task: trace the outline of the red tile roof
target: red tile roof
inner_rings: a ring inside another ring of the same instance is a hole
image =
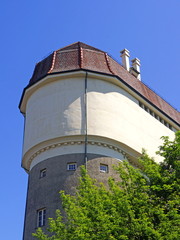
[[[85,44],[81,42],[77,42],[56,51],[40,62],[36,66],[32,77],[30,80],[28,87],[40,80],[44,77],[49,74],[75,70],[81,69],[88,70],[115,76],[117,77],[132,89],[134,90],[142,96],[161,111],[171,118],[174,121],[179,124],[180,122],[180,113],[176,110],[164,100],[142,82],[137,79],[133,76],[111,57],[105,52]]]

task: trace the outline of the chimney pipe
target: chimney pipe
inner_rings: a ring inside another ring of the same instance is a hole
[[[128,50],[126,49],[122,49],[124,50],[120,51],[122,59],[122,64],[124,68],[128,71],[130,70],[130,66],[129,59],[130,55]]]
[[[140,60],[137,58],[133,58],[135,59],[131,60],[132,64],[132,67],[130,71],[132,74],[133,75],[139,80],[141,81],[140,68]]]

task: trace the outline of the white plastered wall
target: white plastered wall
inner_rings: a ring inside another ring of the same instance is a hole
[[[84,105],[83,101],[84,97],[84,88],[83,79],[73,79],[69,79],[56,81],[51,84],[44,85],[32,94],[29,99],[27,103],[26,110],[26,123],[25,128],[24,149],[24,153],[30,149],[30,148],[39,143],[51,139],[63,136],[83,134],[84,131],[83,126],[83,117]]]
[[[101,79],[101,75],[97,75],[97,78],[88,77],[87,82],[87,134],[96,137],[102,137],[113,140],[128,146],[136,151],[140,153],[143,148],[147,149],[150,156],[155,156],[155,152],[158,150],[158,146],[162,143],[160,137],[165,135],[168,136],[173,137],[174,133],[162,124],[141,108],[138,106],[138,100],[120,87],[117,78],[114,83]],[[85,132],[85,102],[84,98],[85,88],[85,77],[72,77],[72,76],[65,79],[60,77],[54,81],[42,84],[42,86],[38,88],[28,97],[26,107],[26,118],[23,156],[35,146],[37,146],[41,143],[61,137],[82,136]]]
[[[116,85],[99,80],[89,79],[88,82],[88,133],[90,134],[104,136],[111,138],[115,140],[123,143],[129,146],[139,152],[141,152],[143,147],[147,150],[150,155],[154,157],[156,152],[158,148],[162,143],[161,136],[170,136],[172,139],[174,136],[174,132],[173,132],[141,108],[139,106],[138,100],[137,100],[121,88]]]

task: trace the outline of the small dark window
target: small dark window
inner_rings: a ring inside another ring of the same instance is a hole
[[[40,178],[42,178],[46,176],[46,169],[42,169],[40,172]]]
[[[143,108],[143,104],[140,102],[139,101],[139,105],[142,109]]]
[[[145,105],[145,111],[149,112],[148,106],[147,108]]]
[[[166,122],[166,125],[169,129],[169,123]]]
[[[74,161],[74,163],[68,163],[67,166],[67,170],[71,171],[75,171],[77,167],[77,165]]]
[[[152,110],[150,110],[150,113],[153,117],[154,114]]]
[[[41,209],[37,211],[37,227],[41,227],[45,225],[46,217],[46,209],[44,208],[45,209]]]
[[[107,173],[108,171],[108,165],[102,164],[100,164],[100,172],[102,172]]]

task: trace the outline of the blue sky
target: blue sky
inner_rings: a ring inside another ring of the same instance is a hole
[[[27,181],[27,175],[21,167],[22,137],[23,135],[23,118],[18,109],[19,102],[23,89],[28,83],[36,63],[41,60],[54,50],[55,50],[77,41],[81,41],[105,51],[120,62],[119,51],[127,47],[131,54],[131,58],[138,57],[141,61],[141,65],[142,81],[155,91],[177,109],[179,109],[180,97],[179,89],[180,33],[180,0],[168,0],[128,0],[124,1],[120,0],[75,0],[53,0],[49,1],[45,0],[36,0],[27,1],[21,0],[13,1],[7,0],[1,2],[0,26],[1,32],[0,42],[1,54],[1,76],[0,85],[1,92],[0,96],[1,110],[0,127],[1,133],[0,138],[1,150],[1,172],[0,176],[1,192],[0,202],[1,214],[0,218],[1,234],[1,239],[6,240],[17,240],[22,239],[23,222],[24,216]]]

